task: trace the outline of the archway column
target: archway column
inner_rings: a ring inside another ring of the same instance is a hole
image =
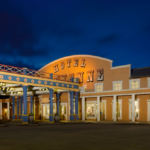
[[[53,123],[54,121],[53,107],[53,89],[49,89],[49,93],[50,101],[50,111],[49,118],[49,122]]]
[[[132,94],[132,122],[135,122],[135,94]]]
[[[12,111],[13,111],[12,115],[12,119],[15,120],[15,98],[16,97],[12,96]]]
[[[78,104],[78,98],[79,92],[75,92],[75,109],[76,121],[80,120],[79,119]]]
[[[97,121],[100,121],[100,96],[97,96]]]
[[[19,96],[17,96],[17,119],[19,119]]]
[[[9,121],[10,117],[10,102],[7,102],[7,118]]]
[[[0,120],[2,120],[2,101],[0,101]]]
[[[33,95],[31,95],[30,98],[30,113],[33,113]]]
[[[73,108],[73,100],[74,94],[73,93],[75,92],[71,91],[70,92],[70,121],[74,121],[74,117]]]
[[[23,108],[22,110],[23,106],[22,108],[23,102],[23,97],[21,95],[20,100],[20,108],[21,112],[20,116],[21,114],[21,119],[23,119],[23,115],[22,117],[23,113]]]
[[[113,104],[113,117],[115,123],[116,121],[116,105],[117,97],[118,96],[114,95]]]
[[[82,121],[85,121],[85,97],[82,97]]]
[[[57,102],[56,100],[57,106],[57,112],[60,116],[60,111],[59,106],[60,108],[60,101],[59,103],[60,99],[60,93],[57,93],[57,99],[56,97]]]
[[[28,124],[28,120],[27,107],[27,90],[28,86],[22,86],[23,90],[23,96],[24,110],[24,114],[22,115],[23,117],[23,124]]]

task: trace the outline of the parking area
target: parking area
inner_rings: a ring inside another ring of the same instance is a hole
[[[15,149],[24,150],[28,149],[29,150],[33,149],[38,150],[48,149],[57,150],[78,150],[76,149],[89,150],[99,149],[108,150],[125,150],[129,149],[130,150],[134,149],[138,150],[142,150],[150,149],[150,125],[138,125],[108,124],[88,123],[84,124],[78,124],[57,124],[59,125],[51,124],[35,126],[26,126],[10,125],[7,127],[0,127],[0,150],[13,150]]]

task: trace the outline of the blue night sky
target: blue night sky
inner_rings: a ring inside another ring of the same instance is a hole
[[[150,0],[76,0],[4,0],[0,0],[0,63],[15,66],[38,70],[39,69],[48,63],[59,58],[66,56],[80,54],[86,54],[99,56],[113,60],[113,66],[132,64],[130,68],[137,68],[150,66]]]

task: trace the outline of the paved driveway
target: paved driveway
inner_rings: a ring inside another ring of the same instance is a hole
[[[131,149],[140,150],[150,150],[150,125],[127,125],[105,124],[94,124],[73,124],[51,125],[29,126],[21,126],[13,125],[6,127],[0,127],[0,150],[80,150],[78,149],[87,150],[125,150],[133,150]]]

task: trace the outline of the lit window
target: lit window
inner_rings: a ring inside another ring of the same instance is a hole
[[[122,90],[122,81],[114,81],[113,84],[113,90],[117,91]]]
[[[95,88],[96,92],[102,92],[103,90],[103,84],[96,84]]]
[[[139,87],[139,82],[137,81],[132,81],[131,84],[131,89],[138,89]]]

